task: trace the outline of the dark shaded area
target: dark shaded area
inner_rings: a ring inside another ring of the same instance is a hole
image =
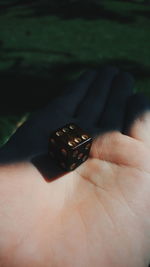
[[[44,1],[41,0],[37,1],[32,1],[24,2],[24,1],[20,3],[18,2],[13,3],[15,4],[0,6],[0,13],[4,13],[5,12],[10,8],[14,6],[23,7],[25,11],[27,8],[29,12],[29,14],[23,14],[22,9],[20,15],[16,16],[23,19],[25,18],[29,18],[34,17],[34,18],[44,16],[56,16],[64,20],[74,19],[81,18],[86,20],[105,19],[106,19],[120,23],[131,23],[135,22],[135,18],[130,14],[126,14],[126,12],[123,14],[113,11],[109,9],[104,6],[103,1],[82,1],[61,1],[55,0],[57,1],[50,1],[46,0]]]
[[[0,71],[0,80],[4,87],[1,91],[0,110],[0,115],[18,114],[23,112],[30,111],[43,106],[47,104],[50,100],[56,96],[62,91],[66,84],[65,74],[64,73],[63,66],[55,67],[54,65],[53,68],[49,67],[36,70],[31,65],[26,68],[21,68],[14,64],[13,68],[7,71]]]
[[[42,155],[38,156],[31,160],[31,161],[35,167],[36,167],[43,177],[47,182],[51,182],[59,178],[67,173],[57,164],[56,160],[51,159],[47,153],[46,155]]]
[[[125,115],[124,122],[124,126],[123,133],[127,135],[129,130],[132,126],[133,122],[138,118],[145,114],[146,112],[150,112],[150,102],[146,96],[142,93],[137,93],[134,95],[130,96],[130,97],[127,102]]]
[[[37,1],[35,0],[25,0],[27,1],[21,0],[23,1],[17,0],[8,0],[2,1],[0,0],[0,9],[7,9],[9,8],[18,6],[31,5]]]
[[[120,58],[116,59],[111,59],[105,60],[106,63],[117,67],[132,74],[135,78],[138,82],[138,80],[142,80],[142,81],[147,79],[148,80],[150,76],[150,66],[148,67],[143,65],[136,61],[131,60],[123,58]]]
[[[15,48],[17,49],[13,48],[12,49],[10,48],[3,48],[2,52],[3,54],[6,53],[7,55],[10,54],[22,52],[20,53],[30,53],[34,54],[36,53],[45,55],[50,54],[60,56],[64,56],[68,58],[72,58],[73,56],[74,55],[68,52],[64,52],[52,50],[48,49],[49,50],[43,49],[45,50],[38,48],[39,49],[35,48],[21,49]],[[27,30],[26,34],[29,35],[32,33],[28,31]],[[0,42],[0,46],[2,46],[3,42],[1,40]]]
[[[132,23],[136,20],[133,18],[134,17],[127,14],[122,15],[117,12],[110,10],[105,8],[103,4],[98,4],[91,1],[77,1],[79,2],[74,2],[69,4],[55,7],[50,6],[48,3],[39,2],[39,4],[33,5],[31,8],[33,12],[33,13],[29,15],[21,16],[22,18],[27,17],[36,17],[47,16],[51,15],[56,16],[64,20],[81,18],[84,19],[88,20],[101,19],[107,19],[121,23]]]
[[[36,48],[35,47],[26,49],[27,48],[22,49],[24,48],[19,49],[17,48],[6,48],[5,49],[3,40],[0,40],[0,60],[2,61],[6,61],[11,60],[15,61],[14,65],[13,67],[18,65],[18,66],[23,63],[24,59],[23,57],[18,57],[17,59],[16,55],[14,58],[13,55],[15,53],[25,53],[23,54],[29,53],[36,54],[50,55],[50,54],[59,56],[63,56],[67,58],[72,58],[73,60],[74,55],[68,52],[59,51],[48,49],[46,50],[45,48],[44,50],[39,48],[38,49]],[[24,33],[28,36],[29,36],[33,33],[31,31],[27,31]],[[9,55],[11,56],[9,58],[8,54]],[[6,54],[7,56],[5,56]]]
[[[144,5],[143,4],[145,5],[150,4],[150,0],[145,0],[138,2],[140,1],[134,0],[115,0],[121,2],[122,1],[123,2],[127,2],[131,3],[131,2],[135,4],[142,5],[140,4]]]
[[[69,81],[69,77],[75,73],[93,68],[98,68],[105,64],[115,66],[124,71],[130,72],[134,76],[136,80],[144,80],[149,79],[150,75],[150,68],[138,63],[139,62],[123,59],[106,59],[98,64],[94,62],[90,62],[86,63],[78,62],[67,63],[57,62],[56,64],[50,65],[46,63],[42,65],[42,64],[37,65],[21,66],[22,59],[18,58],[14,64],[9,70],[0,72],[0,80],[3,85],[3,89],[1,89],[0,111],[0,115],[18,114],[20,112],[28,112],[44,106],[49,103],[50,100],[56,97],[65,90]]]
[[[0,14],[5,14],[10,8],[17,7],[32,5],[32,3],[34,3],[37,1],[33,0],[22,1],[18,0],[8,0],[2,1],[0,0]]]
[[[135,10],[131,12],[135,15],[139,15],[144,17],[148,19],[150,19],[150,9],[148,10],[140,10],[142,11],[136,10]]]

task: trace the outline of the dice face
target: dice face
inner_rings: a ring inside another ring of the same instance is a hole
[[[75,169],[85,161],[86,161],[89,155],[90,150],[92,142],[92,139],[87,133],[83,132],[83,130],[73,123],[66,125],[62,128],[57,129],[56,131],[52,133],[49,139],[49,155],[57,161],[60,166],[64,169],[68,171],[71,171]]]

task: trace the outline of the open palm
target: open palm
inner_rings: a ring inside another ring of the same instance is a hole
[[[81,166],[74,171],[48,184],[43,179],[37,172],[30,167],[29,176],[21,167],[20,172],[25,174],[19,182],[20,177],[16,177],[13,183],[13,189],[9,189],[10,179],[5,184],[5,197],[3,199],[5,215],[1,221],[1,235],[5,240],[1,254],[3,251],[3,266],[10,266],[15,267],[20,266],[51,267],[64,266],[68,267],[85,266],[120,266],[122,267],[127,266],[140,267],[148,266],[150,245],[150,224],[149,215],[150,203],[149,199],[150,193],[150,168],[147,160],[150,156],[150,151],[147,147],[149,141],[138,131],[135,136],[144,138],[143,142],[134,139],[117,132],[110,133],[97,138],[92,146],[91,157]],[[3,185],[0,190],[4,190]]]
[[[128,131],[129,136],[125,135],[115,128],[123,127],[122,121],[124,113],[124,108],[129,92],[126,92],[126,100],[123,95],[119,100],[117,104],[122,103],[119,110],[115,103],[107,101],[110,111],[104,110],[103,121],[101,125],[102,133],[94,139],[89,159],[73,172],[63,175],[59,178],[47,183],[40,172],[31,164],[26,162],[16,165],[9,165],[10,170],[6,179],[1,178],[0,196],[2,196],[0,200],[1,207],[0,236],[0,244],[1,248],[0,257],[1,266],[7,267],[32,266],[58,267],[61,266],[70,267],[111,266],[122,267],[127,266],[132,267],[140,267],[148,265],[150,244],[149,240],[150,224],[148,213],[149,209],[150,183],[150,169],[148,160],[150,156],[148,134],[148,130],[150,133],[150,121],[148,115],[136,121]],[[121,111],[114,122],[109,121],[109,115],[112,110],[115,114],[115,109]],[[108,130],[106,126],[110,126],[111,131],[104,131]],[[6,167],[2,165],[1,170],[3,171]],[[12,175],[13,177],[13,187],[12,184]],[[145,122],[144,118],[148,118]]]

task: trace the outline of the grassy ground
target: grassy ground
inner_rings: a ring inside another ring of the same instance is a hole
[[[58,95],[60,91],[64,89],[67,82],[72,79],[76,78],[80,73],[92,67],[97,67],[104,63],[114,65],[133,74],[136,80],[135,91],[142,91],[150,98],[150,6],[141,4],[143,1],[132,2],[107,0],[103,1],[82,1],[82,0],[69,4],[65,1],[34,0],[26,1],[0,0],[0,73],[1,89],[0,112],[0,145],[6,142],[14,130],[18,122],[27,114],[40,107],[44,106],[52,98]]]

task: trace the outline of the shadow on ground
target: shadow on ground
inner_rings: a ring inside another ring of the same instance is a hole
[[[0,115],[18,114],[24,112],[28,112],[44,106],[49,103],[51,99],[53,99],[63,92],[73,79],[69,78],[75,74],[77,74],[92,68],[98,68],[103,65],[110,65],[115,66],[124,71],[128,71],[135,77],[136,81],[141,80],[148,80],[150,76],[150,68],[144,66],[135,61],[132,61],[119,58],[121,59],[106,60],[97,64],[94,62],[83,63],[81,62],[66,63],[58,62],[52,65],[45,63],[45,65],[40,65],[37,69],[37,66],[23,66],[15,64],[9,70],[0,72],[0,80],[4,87],[1,87],[0,110]]]
[[[20,15],[15,15],[18,17],[23,19],[25,18],[29,18],[33,17],[34,18],[44,16],[56,16],[64,20],[74,19],[81,18],[86,20],[105,19],[113,21],[120,23],[134,23],[136,18],[131,14],[127,14],[125,11],[124,14],[123,14],[109,9],[104,6],[103,1],[93,1],[89,0],[75,1],[60,1],[56,0],[55,2],[53,1],[46,0],[42,1],[43,0],[39,0],[37,1],[30,1],[19,3],[20,2],[15,2],[9,6],[8,4],[6,5],[0,5],[0,13],[2,14],[8,10],[9,8],[16,7],[22,7]]]

